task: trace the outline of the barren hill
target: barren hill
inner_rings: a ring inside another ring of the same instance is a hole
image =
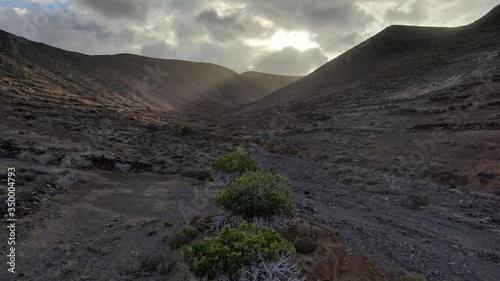
[[[54,105],[65,99],[73,99],[69,105],[75,105],[77,101],[86,104],[98,104],[112,110],[121,110],[127,108],[133,111],[143,107],[152,107],[165,111],[173,110],[180,111],[196,108],[197,112],[220,107],[222,108],[233,107],[255,101],[286,84],[288,78],[276,76],[277,82],[272,82],[275,76],[262,74],[261,76],[250,79],[231,70],[214,64],[150,58],[127,54],[98,56],[90,56],[66,51],[43,44],[32,42],[0,30],[0,53],[2,89],[11,88],[3,93],[12,99],[18,98],[17,91],[34,103],[43,103],[51,100]],[[261,87],[270,81],[273,89]],[[266,79],[261,83],[259,79]],[[11,85],[18,85],[17,89]]]
[[[500,166],[498,154],[500,122],[499,116],[500,96],[500,6],[496,8],[482,18],[467,26],[452,28],[403,26],[391,26],[323,66],[301,80],[284,87],[263,99],[240,108],[240,116],[250,116],[249,121],[256,128],[269,128],[288,138],[303,141],[304,155],[332,158],[347,154],[353,163],[360,163],[366,167],[390,171],[398,175],[409,175],[453,187],[468,185],[477,190],[500,192]],[[315,139],[326,139],[318,143]]]
[[[482,70],[485,76],[489,69],[484,69],[486,62],[494,62],[494,58],[500,47],[500,6],[496,8],[483,17],[470,25],[454,28],[424,27],[395,25],[387,28],[324,65],[303,79],[280,89],[266,98],[251,105],[249,109],[265,108],[273,105],[282,105],[311,97],[326,96],[330,97],[344,95],[349,91],[355,91],[351,95],[365,91],[373,91],[388,90],[395,92],[405,88],[412,87],[416,91],[428,91],[429,84],[436,83],[448,85],[469,79],[474,75],[479,77]],[[474,73],[470,73],[470,69],[477,69]],[[478,57],[487,56],[483,60]],[[450,77],[455,78],[451,82]]]
[[[252,71],[248,71],[241,74],[242,76],[247,78],[257,85],[262,93],[266,93],[266,95],[274,92],[281,88],[298,80],[304,77],[302,76],[292,76],[278,75],[259,72]]]

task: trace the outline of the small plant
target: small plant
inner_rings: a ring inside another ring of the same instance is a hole
[[[90,161],[88,160],[84,157],[76,153],[67,153],[63,159],[61,161],[61,166],[65,167],[76,168],[89,168],[91,165]]]
[[[228,154],[222,156],[216,159],[212,164],[212,169],[226,172],[230,173],[234,173],[251,171],[255,171],[259,170],[258,164],[256,159],[249,153],[243,150],[239,149]]]
[[[77,183],[86,181],[87,180],[87,176],[80,172],[75,170],[64,170],[55,181],[56,186],[60,189],[64,190],[68,190],[72,187]]]
[[[284,176],[272,174],[271,172],[261,171],[249,172],[238,178],[225,189],[221,190],[216,199],[216,205],[221,208],[225,209],[236,215],[241,215],[245,219],[250,220],[255,217],[268,217],[286,215],[293,215],[294,211],[294,206],[291,197],[290,187]]]
[[[117,162],[116,164],[115,162],[115,170],[119,171],[123,173],[128,172],[130,170],[131,166],[130,164],[126,163],[121,163]]]
[[[426,281],[426,280],[425,276],[419,273],[413,272],[407,272],[407,273],[403,275],[396,278],[396,281]]]
[[[253,224],[243,222],[237,229],[226,227],[216,236],[212,238],[205,238],[204,242],[199,242],[191,246],[184,246],[181,251],[187,264],[194,275],[201,278],[205,277],[209,280],[212,280],[219,276],[226,276],[234,279],[239,274],[243,268],[247,268],[253,265],[257,265],[262,262],[269,262],[279,260],[281,256],[295,252],[294,248],[274,230],[269,228],[261,228]]]
[[[193,132],[193,129],[191,125],[187,123],[179,123],[174,125],[175,132],[182,135],[188,134]]]
[[[36,158],[36,155],[28,151],[21,151],[17,157],[20,160],[27,162],[35,162]]]

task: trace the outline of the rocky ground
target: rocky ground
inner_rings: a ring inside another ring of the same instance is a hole
[[[169,238],[196,216],[205,216],[214,212],[213,199],[218,189],[207,183],[213,175],[208,164],[217,156],[242,146],[252,152],[264,168],[285,175],[291,183],[299,217],[333,227],[340,235],[339,242],[346,246],[345,251],[363,255],[371,259],[377,266],[395,274],[404,271],[420,272],[430,280],[497,280],[500,270],[500,200],[497,195],[473,190],[463,185],[453,188],[392,170],[372,168],[348,153],[340,153],[335,157],[329,156],[326,149],[312,147],[308,150],[304,139],[331,145],[327,133],[312,132],[297,140],[268,131],[254,131],[250,138],[231,129],[231,124],[223,127],[209,119],[184,120],[193,130],[179,131],[179,125],[165,123],[145,124],[132,120],[91,117],[53,118],[42,127],[40,118],[12,115],[2,123],[1,167],[5,172],[8,167],[16,167],[17,207],[18,222],[17,273],[12,280],[157,280],[159,274],[168,280],[185,280],[187,270],[180,260],[179,252],[168,245]],[[71,121],[71,130],[59,129]],[[7,245],[2,245],[2,256],[7,255]]]

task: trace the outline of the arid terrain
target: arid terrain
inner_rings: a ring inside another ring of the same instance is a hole
[[[393,280],[405,272],[418,272],[433,281],[500,280],[500,6],[480,19],[467,26],[454,28],[391,26],[303,78],[248,72],[241,74],[217,65],[173,60],[161,60],[132,55],[92,56],[69,52],[31,41],[0,31],[0,169],[2,203],[7,200],[7,169],[15,167],[16,205],[16,275],[0,274],[0,280],[188,280],[188,271],[177,248],[167,243],[170,237],[197,218],[216,213],[213,200],[219,189],[216,173],[209,168],[216,157],[241,147],[255,155],[262,167],[286,176],[292,187],[298,218],[318,225],[331,234],[322,243],[321,254],[309,257],[314,262],[304,265],[313,280]],[[7,260],[8,244],[1,242],[0,255]],[[7,216],[7,204],[0,206],[2,215]]]

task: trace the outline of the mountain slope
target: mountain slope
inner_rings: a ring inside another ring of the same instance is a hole
[[[354,91],[381,89],[396,89],[400,86],[409,87],[405,79],[410,76],[415,79],[413,85],[425,86],[427,80],[426,76],[431,76],[432,82],[443,81],[450,77],[460,75],[463,79],[468,76],[469,68],[474,68],[477,62],[471,56],[500,50],[500,18],[499,13],[500,7],[496,7],[481,19],[467,26],[450,28],[403,26],[390,26],[369,39],[329,62],[304,78],[283,88],[268,96],[264,99],[246,107],[244,111],[264,109],[274,105],[282,105],[320,95],[342,95],[343,91],[356,90]],[[471,57],[470,61],[462,61],[466,64],[457,69],[455,62],[464,56]],[[435,71],[441,74],[436,77],[431,71]]]
[[[258,86],[261,92],[267,95],[274,92],[283,87],[297,81],[304,76],[290,76],[270,74],[259,72],[252,71],[248,71],[241,74],[244,78],[245,77],[250,80]]]
[[[266,76],[266,82],[272,82],[273,78],[265,75],[256,79],[250,79],[231,70],[214,64],[150,58],[127,54],[90,56],[66,51],[43,44],[30,41],[5,32],[0,31],[0,74],[3,78],[0,87],[11,101],[18,98],[25,99],[34,104],[53,101],[55,105],[66,100],[72,100],[74,106],[76,102],[84,104],[99,104],[103,107],[119,111],[127,108],[133,111],[141,107],[155,108],[161,111],[167,110],[188,111],[193,110],[199,112],[212,109],[233,107],[255,101],[270,93],[272,91],[262,87],[259,79]],[[283,85],[286,81],[284,77],[277,77],[278,81],[272,85]]]
[[[348,159],[349,165],[360,165],[366,168],[387,171],[396,176],[409,176],[434,182],[449,187],[471,188],[500,194],[500,160],[498,152],[500,121],[500,5],[482,18],[467,26],[452,28],[400,26],[391,26],[344,54],[329,62],[301,80],[284,87],[259,101],[237,108],[242,123],[249,124],[259,135],[263,130],[272,139],[265,142],[271,149],[297,153],[317,159]],[[291,146],[295,142],[300,145]]]

